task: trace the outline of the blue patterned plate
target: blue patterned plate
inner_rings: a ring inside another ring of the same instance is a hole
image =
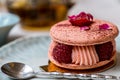
[[[32,67],[35,71],[40,70],[39,67],[39,66],[43,65],[47,65],[48,63],[48,58],[47,53],[48,55],[48,49],[50,41],[51,40],[49,36],[29,36],[31,37],[26,37],[18,39],[6,45],[1,48],[0,49],[0,68],[1,66],[1,65],[7,62],[11,62],[15,61],[18,62],[22,62],[31,66],[32,66]],[[117,50],[118,50],[117,52],[117,56],[118,58],[116,66],[110,69],[103,72],[101,73],[104,74],[111,75],[120,76],[120,58],[119,60],[120,56],[120,45],[119,41],[120,42],[118,38],[117,40]],[[12,80],[10,79],[0,71],[0,80]],[[30,79],[33,80],[44,80],[42,79]],[[49,79],[43,79],[46,80],[51,80]]]

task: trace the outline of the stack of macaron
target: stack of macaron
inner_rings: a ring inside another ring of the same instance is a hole
[[[117,26],[112,23],[108,21],[96,19],[89,13],[81,12],[81,13],[77,15],[73,15],[68,17],[69,19],[57,23],[51,27],[50,31],[50,35],[52,40],[49,49],[48,56],[50,60],[50,62],[61,68],[73,70],[84,70],[95,69],[104,66],[108,66],[105,68],[108,68],[114,65],[116,61],[116,44],[115,39],[118,35],[119,32]],[[112,64],[110,65],[106,65],[110,63]]]

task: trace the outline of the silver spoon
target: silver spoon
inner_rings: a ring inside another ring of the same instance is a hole
[[[51,72],[34,72],[32,68],[29,66],[23,63],[15,62],[12,62],[4,64],[1,68],[1,71],[10,77],[10,78],[15,79],[26,79],[35,77],[38,78],[50,78],[54,79],[52,78],[57,79],[55,78],[60,79],[64,79],[62,78],[67,79],[98,79],[99,77],[99,80],[103,80],[103,79],[107,80],[105,79],[110,80],[117,80],[117,77],[116,76],[108,75],[94,74],[79,74],[65,73]]]

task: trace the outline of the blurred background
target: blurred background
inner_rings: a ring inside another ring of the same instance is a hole
[[[9,12],[12,13],[19,15],[21,19],[21,23],[25,26],[34,27],[47,27],[52,25],[59,21],[60,21],[66,18],[66,17],[68,10],[75,4],[70,0],[6,0],[6,7]]]
[[[9,37],[16,38],[21,36],[30,35],[35,35],[33,34],[37,35],[42,34],[42,35],[49,34],[49,31],[52,25],[58,22],[66,19],[67,17],[67,15],[70,9],[76,4],[76,0],[0,0],[0,12],[3,13],[11,13],[16,15],[19,16],[20,20],[19,24],[16,25],[18,26],[15,26],[12,30],[9,35],[11,36]]]

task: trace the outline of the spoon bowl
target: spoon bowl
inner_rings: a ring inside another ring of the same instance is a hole
[[[10,78],[15,79],[25,79],[30,78],[35,76],[35,73],[31,67],[23,63],[15,62],[12,62],[4,64],[1,68],[2,72],[9,76]]]

